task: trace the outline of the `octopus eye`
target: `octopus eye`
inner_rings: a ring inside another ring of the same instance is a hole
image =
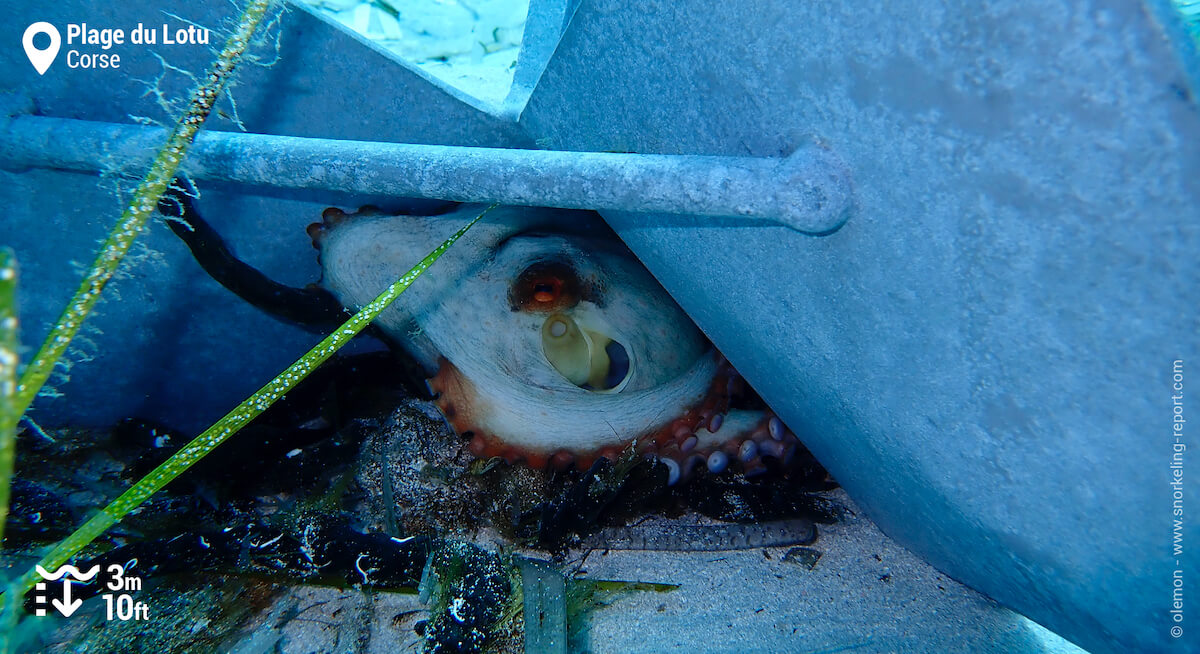
[[[534,284],[533,298],[536,303],[542,304],[552,302],[558,298],[561,292],[562,286],[561,280],[555,279],[540,281]]]
[[[555,262],[540,262],[529,266],[519,275],[510,292],[510,302],[514,311],[552,312],[573,307],[580,301],[580,283],[573,269],[563,263]]]

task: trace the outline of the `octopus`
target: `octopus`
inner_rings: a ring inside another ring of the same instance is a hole
[[[752,389],[595,212],[506,206],[495,208],[375,320],[377,329],[415,361],[441,414],[477,458],[495,457],[540,468],[587,470],[601,456],[614,461],[627,450],[660,460],[667,468],[670,484],[686,478],[701,466],[716,474],[735,466],[749,475],[765,471],[770,463],[787,464],[799,446],[795,436],[772,411],[760,407],[736,408]],[[397,216],[368,206],[352,214],[332,207],[308,229],[321,264],[319,311],[329,312],[331,305],[357,310],[485,208],[478,205],[453,205],[442,211]],[[172,227],[202,260],[195,242],[209,232],[187,196],[176,194],[173,205],[160,204],[160,210],[187,225]],[[243,283],[240,290],[226,282],[236,274],[217,279],[253,302]],[[258,295],[281,298],[283,290]]]

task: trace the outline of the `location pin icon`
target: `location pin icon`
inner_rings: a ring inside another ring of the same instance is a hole
[[[28,27],[24,33],[22,42],[25,53],[39,75],[44,75],[54,61],[59,51],[61,43],[61,37],[57,29],[51,24],[47,22],[35,22]],[[34,45],[33,40],[39,34],[46,34],[51,39],[48,47],[44,49],[37,49]]]

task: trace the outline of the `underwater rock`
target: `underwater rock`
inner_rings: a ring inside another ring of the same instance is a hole
[[[381,428],[369,434],[363,448],[356,482],[362,493],[354,509],[364,530],[388,534],[434,534],[464,539],[497,538],[561,555],[605,527],[621,529],[651,515],[680,516],[691,510],[718,521],[749,523],[792,520],[830,524],[842,518],[844,509],[821,492],[835,487],[822,468],[793,467],[748,478],[740,474],[700,474],[685,484],[669,485],[669,467],[626,450],[613,462],[601,457],[584,471],[536,470],[524,465],[509,465],[499,458],[470,461],[461,441],[437,418],[433,404],[410,399],[397,408]]]
[[[509,607],[515,581],[510,574],[510,565],[499,555],[464,542],[447,542],[434,550],[430,557],[428,578],[422,581],[422,592],[431,595],[431,617],[424,630],[424,651],[430,654],[470,653],[483,652],[495,635],[498,624],[505,615],[515,613],[515,608]]]
[[[362,449],[355,482],[363,494],[356,508],[364,529],[393,535],[435,533],[445,537],[473,538],[481,528],[493,527],[507,533],[516,516],[532,508],[544,492],[545,474],[525,467],[512,468],[500,462],[478,461],[479,467],[467,466],[472,457],[464,451],[464,443],[448,429],[432,402],[409,400],[400,404],[379,428],[371,431]]]
[[[398,538],[379,533],[361,533],[350,527],[344,515],[326,516],[305,516],[292,527],[272,526],[244,518],[241,523],[218,528],[197,526],[196,530],[157,540],[142,540],[118,547],[85,562],[85,566],[123,564],[130,573],[156,578],[169,575],[210,573],[250,575],[283,583],[307,583],[345,587],[358,586],[383,590],[416,589],[429,547],[428,539],[421,536]],[[92,585],[79,588],[78,596],[86,598],[102,590]]]
[[[74,527],[75,519],[66,500],[42,485],[22,478],[14,478],[11,482],[11,493],[9,511],[5,525],[5,547],[18,547],[34,542],[54,542],[68,535]]]

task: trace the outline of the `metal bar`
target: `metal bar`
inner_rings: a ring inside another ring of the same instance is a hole
[[[749,524],[694,525],[665,522],[606,528],[584,540],[588,547],[610,550],[678,551],[716,551],[763,548],[810,544],[817,536],[814,522],[804,518],[790,519]]]
[[[845,165],[829,150],[811,145],[783,158],[771,158],[546,151],[384,143],[206,131],[197,137],[182,169],[194,179],[298,189],[317,189],[365,194],[584,209],[741,218],[778,223],[807,234],[827,234],[837,230],[848,218],[853,204],[851,180]],[[0,122],[0,166],[10,169],[36,167],[88,172],[143,173],[166,136],[162,128],[22,115]]]
[[[524,650],[526,654],[565,654],[567,649],[566,582],[564,576],[552,564],[543,561],[518,557],[518,562],[522,575],[522,586],[524,601],[525,635]]]

